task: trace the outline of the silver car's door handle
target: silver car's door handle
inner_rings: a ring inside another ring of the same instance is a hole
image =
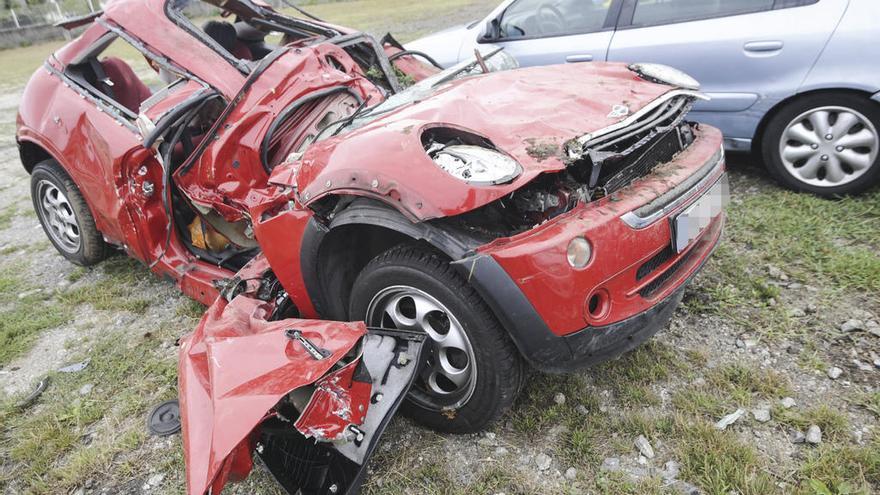
[[[575,55],[570,55],[566,57],[566,62],[571,63],[584,62],[588,62],[593,60],[593,55],[589,54],[579,54]]]
[[[744,44],[744,50],[748,52],[772,52],[781,50],[784,46],[784,42],[779,40],[770,40],[766,41],[752,41]]]

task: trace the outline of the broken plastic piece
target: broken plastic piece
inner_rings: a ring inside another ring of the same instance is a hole
[[[79,372],[86,368],[90,362],[90,358],[84,359],[84,361],[66,366],[58,369],[59,372],[66,373],[74,373]]]
[[[46,389],[50,380],[49,377],[45,377],[38,383],[34,391],[18,403],[16,407],[20,410],[26,409],[28,407],[39,398]]]

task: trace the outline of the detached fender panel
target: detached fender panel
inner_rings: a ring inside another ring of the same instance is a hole
[[[252,468],[252,454],[255,449],[280,484],[290,493],[347,493],[357,490],[364,475],[366,464],[379,438],[414,381],[425,336],[412,332],[393,330],[367,330],[363,323],[347,323],[289,318],[274,320],[275,303],[260,299],[274,279],[267,278],[267,264],[258,256],[231,280],[191,334],[182,339],[179,360],[179,390],[188,494],[220,493],[227,482],[245,478]]]

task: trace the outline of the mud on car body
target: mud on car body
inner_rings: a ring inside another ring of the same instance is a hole
[[[115,246],[178,284],[184,293],[211,307],[180,351],[180,383],[190,491],[201,493],[248,472],[251,449],[282,455],[260,455],[289,490],[355,487],[371,443],[397,406],[427,426],[447,431],[475,431],[494,421],[515,400],[528,364],[545,371],[570,371],[614,357],[652,336],[669,319],[688,280],[698,271],[720,238],[727,192],[720,132],[684,120],[699,93],[695,81],[672,69],[650,65],[593,64],[521,69],[494,48],[443,71],[395,43],[328,24],[286,16],[248,0],[217,2],[230,23],[215,29],[236,35],[215,39],[189,20],[205,14],[194,1],[116,0],[101,14],[75,22],[89,24],[82,35],[52,55],[27,85],[19,113],[17,137],[24,166],[31,174],[34,206],[50,240],[71,262],[96,264]],[[364,399],[383,385],[381,367],[403,350],[419,365],[404,368],[385,408]],[[104,54],[118,41],[142,53],[163,83],[150,89],[124,61]],[[345,396],[364,411],[325,414],[332,396]],[[315,465],[289,465],[305,451],[324,460]],[[374,330],[319,320],[364,321]]]

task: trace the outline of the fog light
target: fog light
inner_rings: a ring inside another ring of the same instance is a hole
[[[590,260],[592,252],[590,244],[584,237],[578,237],[571,240],[567,249],[567,259],[569,263],[573,268],[580,269],[584,268]]]

